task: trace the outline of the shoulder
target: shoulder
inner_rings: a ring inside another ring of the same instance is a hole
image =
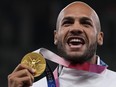
[[[107,79],[107,82],[110,83],[110,87],[115,87],[116,85],[116,72],[108,69],[106,69],[105,79]]]
[[[32,87],[47,87],[47,82],[46,77],[43,77],[43,78],[33,83]]]
[[[113,80],[111,81],[116,81],[116,72],[108,69],[106,69],[106,71],[105,75],[106,79]]]
[[[106,71],[107,75],[111,76],[115,76],[116,78],[116,72],[108,69],[106,69]]]

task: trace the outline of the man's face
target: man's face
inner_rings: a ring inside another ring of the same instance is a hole
[[[83,4],[79,5],[73,4],[75,5],[72,5],[63,10],[61,14],[60,15],[58,22],[58,28],[56,32],[55,30],[55,41],[54,43],[56,44],[60,54],[60,56],[64,57],[65,59],[70,61],[73,62],[78,63],[76,62],[82,63],[86,61],[92,60],[90,59],[95,55],[97,47],[97,43],[99,43],[100,38],[102,38],[101,33],[98,33],[97,29],[96,28],[96,22],[93,11],[91,9],[84,5]]]

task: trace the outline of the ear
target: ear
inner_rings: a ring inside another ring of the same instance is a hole
[[[56,46],[58,41],[57,38],[57,30],[54,30],[54,43]]]
[[[103,32],[99,32],[98,35],[97,41],[98,45],[103,45],[103,39],[104,35]]]

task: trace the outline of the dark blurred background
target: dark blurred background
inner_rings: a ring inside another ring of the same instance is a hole
[[[55,47],[53,43],[53,31],[55,27],[57,16],[61,9],[66,5],[75,0],[0,0],[0,87],[7,87],[7,77],[14,69],[20,62],[23,56],[29,52],[39,49],[40,47],[44,47],[54,52],[55,48]],[[87,3],[94,9],[95,9],[99,16],[101,21],[102,29],[105,34],[104,39],[104,45],[98,49],[98,53],[102,58],[102,60],[106,62],[109,66],[109,69],[116,71],[116,37],[116,1],[114,0],[80,0]]]

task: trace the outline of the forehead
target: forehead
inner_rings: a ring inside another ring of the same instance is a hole
[[[62,10],[59,17],[61,18],[59,19],[62,19],[67,16],[80,17],[87,17],[91,19],[95,17],[93,17],[94,15],[93,14],[93,10],[87,5],[83,3],[74,3],[70,5],[69,5]]]
[[[74,2],[68,5],[60,12],[58,16],[56,25],[56,29],[59,29],[60,24],[61,26],[61,21],[66,17],[70,16],[71,17],[75,17],[73,18],[77,17],[76,18],[84,17],[89,18],[93,23],[95,27],[96,25],[96,28],[100,30],[101,29],[100,25],[100,21],[98,16],[96,12],[88,5],[85,3],[77,1],[78,2]]]

